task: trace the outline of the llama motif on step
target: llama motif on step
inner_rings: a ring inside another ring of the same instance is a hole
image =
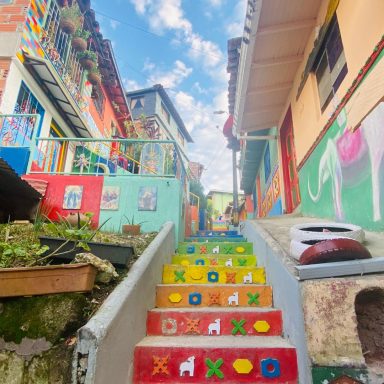
[[[194,375],[194,364],[195,356],[190,356],[192,357],[188,357],[187,360],[181,363],[179,369],[179,374],[180,376],[184,376],[184,374],[188,372],[190,377],[193,377]]]
[[[233,304],[237,306],[239,305],[239,301],[238,292],[234,292],[231,296],[228,297],[228,305],[231,306]]]
[[[220,335],[221,329],[220,323],[221,321],[220,319],[216,319],[214,322],[209,324],[208,329],[208,333],[209,335],[213,335],[213,332],[216,332],[216,335]]]
[[[225,265],[226,266],[231,267],[233,266],[233,262],[232,258],[230,258],[226,260]]]
[[[252,272],[249,272],[248,274],[243,277],[243,282],[244,284],[248,283],[252,284],[253,283],[253,279]]]
[[[220,250],[219,245],[218,245],[212,249],[212,253],[215,254],[219,254]]]

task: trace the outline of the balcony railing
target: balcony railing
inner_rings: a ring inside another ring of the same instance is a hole
[[[81,110],[85,104],[85,100],[82,95],[80,85],[82,84],[83,70],[78,60],[76,51],[71,47],[71,36],[63,32],[59,26],[60,18],[60,9],[55,0],[50,3],[47,16],[40,38],[40,44],[44,51],[47,57],[51,62],[58,73],[64,84]]]
[[[186,176],[186,170],[176,142],[164,140],[108,139],[60,138],[38,138],[32,143],[30,164],[27,172],[31,174],[56,174],[76,175],[131,176],[135,175],[151,177],[166,177],[182,179]]]

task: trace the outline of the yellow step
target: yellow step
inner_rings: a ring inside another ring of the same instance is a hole
[[[246,284],[265,284],[265,269],[262,267],[238,267],[216,266],[202,266],[190,265],[192,266],[174,265],[167,264],[163,266],[163,284]]]

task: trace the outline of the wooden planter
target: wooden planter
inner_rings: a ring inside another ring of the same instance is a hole
[[[122,225],[122,232],[126,234],[134,235],[138,235],[140,234],[141,226],[139,225],[135,225],[125,224],[127,225]]]
[[[60,27],[62,30],[64,32],[71,35],[75,32],[76,28],[76,25],[74,21],[68,18],[61,18],[60,21]]]
[[[70,292],[86,292],[92,290],[97,271],[95,267],[90,264],[72,264],[66,265],[10,268],[4,268],[0,269],[0,297],[28,296]]]
[[[117,244],[90,242],[86,242],[90,248],[90,252],[102,259],[108,260],[116,267],[121,268],[125,268],[129,265],[135,254],[134,249],[132,246]],[[41,236],[39,237],[41,245],[47,245],[49,249],[46,254],[51,253],[66,242],[66,239],[62,238],[49,237],[45,236]],[[72,251],[62,255],[54,256],[52,263],[67,262],[73,260],[77,253],[87,252],[81,248],[76,248]],[[70,240],[64,247],[60,249],[60,252],[71,251],[74,247],[75,243]]]
[[[92,60],[87,58],[83,58],[79,60],[80,65],[86,70],[88,70],[88,71],[93,69],[95,65],[95,62]]]
[[[83,52],[86,50],[87,46],[87,41],[80,37],[74,37],[71,42],[73,49],[77,51],[78,52]]]
[[[88,73],[87,76],[88,81],[93,85],[96,85],[101,84],[101,76],[99,74],[91,72],[92,73]]]

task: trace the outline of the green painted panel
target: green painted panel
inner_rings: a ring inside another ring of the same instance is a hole
[[[178,253],[183,254],[234,254],[253,255],[253,244],[249,242],[237,242],[239,243],[224,242],[195,243],[194,243],[180,242],[178,248]]]
[[[359,368],[353,368],[335,367],[328,366],[324,367],[312,367],[312,374],[313,384],[321,384],[330,383],[331,381],[341,377],[344,375],[360,381],[365,384],[365,383],[369,383],[367,374],[366,370]]]
[[[120,187],[120,193],[118,209],[114,210],[101,209],[99,222],[102,223],[104,220],[109,219],[108,223],[103,228],[103,230],[120,232],[122,224],[128,224],[126,217],[130,220],[134,217],[134,223],[144,222],[141,227],[143,232],[159,231],[164,222],[171,221],[175,223],[176,235],[176,243],[184,236],[184,217],[182,217],[182,189],[180,183],[177,179],[164,179],[135,176],[133,177],[116,176],[114,177],[104,177],[104,186],[115,186]],[[140,187],[157,187],[157,199],[156,210],[152,211],[143,211],[138,209],[138,197]]]

